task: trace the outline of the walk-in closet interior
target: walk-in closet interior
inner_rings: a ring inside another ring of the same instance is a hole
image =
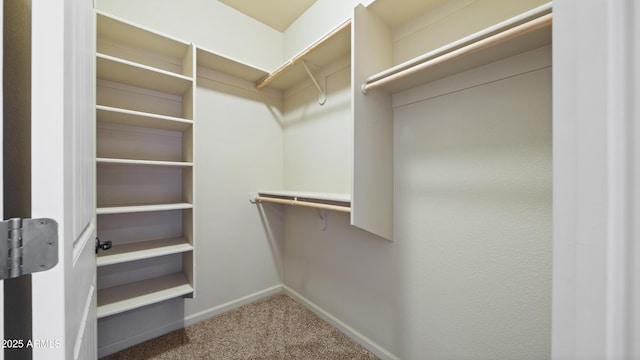
[[[469,358],[487,359],[548,358],[551,346],[552,84],[552,5],[545,0],[349,0],[316,0],[285,30],[274,29],[217,0],[96,0],[96,137],[97,225],[99,240],[113,244],[97,257],[99,356],[109,354],[279,292],[287,293],[382,359]]]

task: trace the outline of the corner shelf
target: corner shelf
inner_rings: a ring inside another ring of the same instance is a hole
[[[163,276],[112,287],[98,290],[97,318],[101,318],[120,313],[174,298],[187,295],[193,293],[193,288],[184,274],[180,273],[177,273]]]

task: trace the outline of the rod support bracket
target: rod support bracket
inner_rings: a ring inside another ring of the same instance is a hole
[[[318,89],[319,93],[318,103],[321,105],[324,105],[326,101],[326,94],[317,81],[308,67],[305,61],[301,59],[301,62],[307,73],[311,79],[316,88]]]

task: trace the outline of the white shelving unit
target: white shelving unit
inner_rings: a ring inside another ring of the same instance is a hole
[[[101,12],[97,12],[97,52],[96,56],[97,80],[96,102],[97,134],[97,195],[98,235],[102,241],[111,241],[114,247],[98,254],[98,318],[105,317],[177,297],[193,297],[195,288],[195,249],[194,138],[195,46],[138,26]]]
[[[520,25],[530,20],[549,14],[551,10],[551,4],[540,5],[540,1],[530,0],[509,3],[498,11],[488,1],[479,1],[467,6],[456,7],[456,3],[442,0],[426,2],[408,2],[399,7],[397,2],[392,0],[378,0],[367,7],[359,5],[355,8],[353,18],[352,77],[354,136],[354,167],[352,195],[352,224],[388,239],[393,239],[394,178],[394,110],[393,101],[396,94],[436,80],[544,46],[551,43],[551,27],[546,24],[534,30],[513,36],[497,43],[478,47],[459,56],[452,56],[453,52],[464,52],[463,48]],[[388,77],[394,78],[372,89],[365,89],[373,82]],[[408,76],[397,75],[408,69],[412,69]],[[453,21],[456,25],[455,30],[450,26]]]

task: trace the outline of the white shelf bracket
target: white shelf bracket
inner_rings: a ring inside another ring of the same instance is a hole
[[[309,69],[305,61],[301,59],[301,62],[309,76],[318,90],[319,92],[319,97],[318,102],[320,105],[324,105],[326,101],[326,96],[325,92],[318,83],[317,81]]]

